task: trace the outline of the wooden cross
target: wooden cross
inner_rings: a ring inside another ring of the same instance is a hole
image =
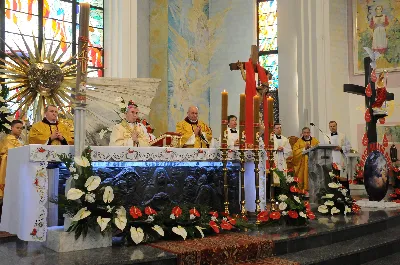
[[[252,45],[251,48],[251,52],[250,57],[252,60],[254,69],[257,73],[257,69],[256,65],[258,61],[258,46],[256,45]],[[233,70],[240,70],[240,69],[237,62],[233,63],[231,63],[229,64],[231,72]],[[247,62],[242,62],[244,68],[245,70],[245,63]]]
[[[385,114],[373,115],[372,104],[375,102],[376,96],[375,82],[370,81],[370,76],[372,70],[370,64],[371,62],[371,58],[368,57],[364,58],[365,80],[365,87],[361,86],[352,84],[344,84],[344,92],[351,93],[351,94],[360,95],[365,97],[365,104],[366,108],[370,111],[371,118],[371,122],[366,122],[367,130],[368,144],[373,143],[377,143],[377,133],[376,124],[379,119],[388,116]],[[365,92],[365,90],[368,84],[370,84],[372,91],[372,96],[368,97]],[[386,95],[386,101],[390,101],[394,100],[394,94],[387,92]]]

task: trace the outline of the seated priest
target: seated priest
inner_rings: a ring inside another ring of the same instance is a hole
[[[110,146],[124,146],[145,147],[149,146],[150,139],[145,126],[140,122],[138,122],[138,118],[139,110],[138,105],[131,100],[128,103],[125,114],[125,119],[122,120],[121,123],[115,125],[112,130],[110,137]]]
[[[293,149],[293,161],[295,172],[295,176],[299,177],[299,188],[301,189],[308,190],[308,154],[303,154],[303,150],[304,151],[310,148],[319,144],[319,141],[315,138],[311,137],[310,128],[305,126],[302,130],[302,138],[298,139],[296,143],[294,144]]]
[[[237,130],[237,117],[234,115],[229,115],[227,119],[228,121],[228,126],[227,130],[228,132],[227,139],[228,137],[227,142],[228,148],[233,149],[236,147],[234,146],[239,146],[239,133]]]
[[[42,121],[33,124],[29,133],[29,144],[36,144],[59,145],[73,145],[74,141],[71,132],[69,128],[63,124],[58,122],[58,108],[54,105],[49,105],[45,107],[45,116]]]
[[[0,200],[2,200],[4,195],[5,180],[6,174],[7,161],[8,151],[10,149],[18,147],[23,146],[24,144],[21,138],[20,138],[23,127],[23,122],[19,120],[13,120],[11,123],[11,130],[10,134],[6,135],[0,144]]]
[[[176,131],[182,135],[181,142],[181,147],[188,148],[208,148],[210,144],[212,137],[212,132],[210,127],[203,122],[198,120],[198,108],[194,106],[188,107],[187,116],[183,121],[181,121],[176,124]]]

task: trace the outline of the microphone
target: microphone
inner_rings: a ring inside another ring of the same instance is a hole
[[[331,140],[329,136],[325,133],[317,126],[313,123],[311,121],[310,125],[315,127],[324,135],[329,139],[329,144],[331,144]]]

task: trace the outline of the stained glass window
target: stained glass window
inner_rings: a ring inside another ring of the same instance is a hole
[[[258,21],[257,19],[258,31],[259,63],[265,68],[269,70],[272,76],[272,82],[270,85],[272,90],[277,90],[279,86],[278,67],[278,56],[277,33],[277,0],[258,0],[257,7]]]
[[[44,43],[48,49],[53,39],[53,47],[57,46],[61,43],[59,55],[61,55],[61,51],[66,53],[62,57],[61,61],[65,61],[77,52],[78,39],[79,35],[79,2],[87,2],[91,4],[89,36],[89,58],[90,76],[103,76],[103,45],[104,23],[104,0],[0,0],[0,37],[5,39],[10,48],[7,48],[4,44],[0,44],[0,49],[4,49],[8,54],[11,50],[27,53],[26,49],[19,34],[20,32],[24,35],[31,50],[34,50],[33,37],[35,37],[40,48]]]

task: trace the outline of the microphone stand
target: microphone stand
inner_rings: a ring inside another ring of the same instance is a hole
[[[328,138],[329,142],[329,144],[331,144],[331,140],[329,136],[325,133],[317,126],[313,123],[310,123],[310,125],[316,127],[322,134]]]

